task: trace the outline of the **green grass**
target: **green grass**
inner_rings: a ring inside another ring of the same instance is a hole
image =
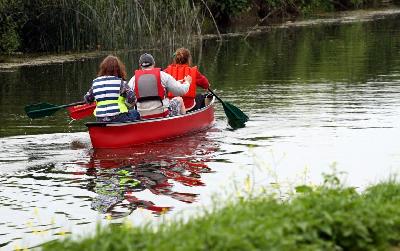
[[[287,200],[282,200],[266,194],[247,198],[241,198],[228,202],[222,207],[204,212],[201,216],[192,219],[187,222],[177,221],[162,225],[156,230],[148,226],[139,228],[126,226],[99,227],[95,236],[76,241],[70,239],[48,243],[42,249],[47,250],[198,250],[387,250],[398,245],[400,241],[400,183],[393,181],[388,181],[366,188],[363,193],[359,193],[353,188],[344,187],[337,183],[329,182],[319,187],[314,188],[303,186],[296,188],[300,191]]]

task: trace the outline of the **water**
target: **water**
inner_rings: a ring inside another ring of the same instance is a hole
[[[200,207],[209,207],[211,203],[222,203],[226,194],[238,194],[246,192],[249,184],[255,189],[263,185],[271,189],[289,189],[300,183],[317,184],[322,182],[322,173],[332,172],[333,165],[341,173],[346,184],[360,188],[398,174],[400,170],[400,86],[400,15],[394,15],[365,22],[336,23],[274,29],[267,33],[246,38],[233,38],[222,43],[206,40],[201,50],[194,49],[194,60],[209,80],[219,96],[237,106],[251,117],[245,129],[229,130],[221,105],[217,105],[216,122],[212,129],[192,136],[134,148],[102,151],[92,149],[83,121],[70,121],[65,111],[61,110],[51,117],[31,121],[24,114],[23,107],[27,104],[45,101],[56,104],[66,104],[81,100],[95,74],[101,58],[69,63],[27,67],[0,72],[1,93],[0,104],[0,140],[2,148],[0,155],[0,249],[9,250],[18,247],[32,247],[47,241],[72,234],[76,236],[93,232],[97,223],[105,224],[127,220],[136,226],[148,221],[153,222],[167,221],[176,216],[188,217]],[[119,55],[127,64],[127,69],[133,69],[140,52]],[[152,51],[159,66],[166,66],[170,58],[163,51]]]

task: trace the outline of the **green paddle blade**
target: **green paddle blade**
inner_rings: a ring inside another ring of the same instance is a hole
[[[57,111],[62,108],[62,107],[47,103],[37,103],[39,104],[35,104],[29,105],[25,107],[25,111],[28,117],[33,119],[43,117],[52,115]]]
[[[208,91],[220,101],[223,106],[223,108],[228,119],[228,124],[234,129],[242,128],[245,127],[245,122],[249,121],[249,117],[240,110],[240,109],[233,105],[227,102],[225,102],[219,97],[209,88],[208,87]]]
[[[227,102],[222,102],[223,108],[228,119],[228,124],[234,129],[236,129],[245,127],[245,122],[247,122],[249,118],[246,114],[243,113],[240,109],[233,105]]]

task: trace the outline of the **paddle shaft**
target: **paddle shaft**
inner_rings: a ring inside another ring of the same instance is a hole
[[[220,98],[209,88],[208,87],[208,91],[212,94],[222,103],[224,103],[221,98]]]
[[[72,106],[81,105],[87,103],[84,101],[79,101],[81,102],[77,102],[69,104],[57,106],[46,108],[40,109],[36,111],[30,111],[33,112],[44,112],[48,111],[57,110],[64,108],[70,107]]]
[[[77,102],[69,104],[59,106],[60,108],[64,108],[73,106],[86,104],[86,102],[84,101],[81,101]]]
[[[26,106],[25,109],[26,114],[31,118],[38,118],[52,115],[53,114],[57,111],[63,108],[74,106],[78,105],[85,104],[85,101],[81,101],[73,103],[59,106],[55,105],[46,103],[42,103],[31,105]]]

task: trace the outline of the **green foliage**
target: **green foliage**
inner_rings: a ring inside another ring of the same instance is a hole
[[[11,52],[15,52],[20,46],[20,39],[19,35],[17,31],[17,27],[13,21],[8,19],[4,21],[6,22],[3,22],[4,26],[0,28],[0,52],[11,53]]]
[[[301,11],[301,14],[306,15],[310,14],[314,12],[320,11],[325,12],[333,11],[334,9],[334,5],[332,1],[309,0],[308,0],[301,0],[299,4],[299,7]]]
[[[21,39],[19,33],[21,29],[21,25],[25,22],[24,16],[21,13],[20,9],[22,4],[22,0],[14,0],[10,1],[4,0],[0,0],[0,52],[10,53],[18,50],[21,44]]]
[[[213,11],[213,13],[216,18],[224,17],[228,16],[229,17],[233,17],[239,14],[248,8],[250,4],[250,0],[210,0],[206,2],[208,3],[207,4]]]
[[[330,175],[325,181],[325,185],[313,188],[306,186],[299,187],[302,193],[296,195],[288,201],[281,201],[273,198],[268,195],[241,199],[227,203],[225,206],[204,213],[202,217],[192,219],[187,222],[175,222],[161,225],[157,230],[147,227],[132,228],[128,226],[99,228],[95,236],[78,241],[68,240],[60,242],[53,242],[43,246],[44,250],[205,250],[386,250],[393,245],[397,245],[400,241],[400,184],[392,181],[367,188],[365,192],[359,195],[354,188],[347,188],[342,186],[335,175]]]

